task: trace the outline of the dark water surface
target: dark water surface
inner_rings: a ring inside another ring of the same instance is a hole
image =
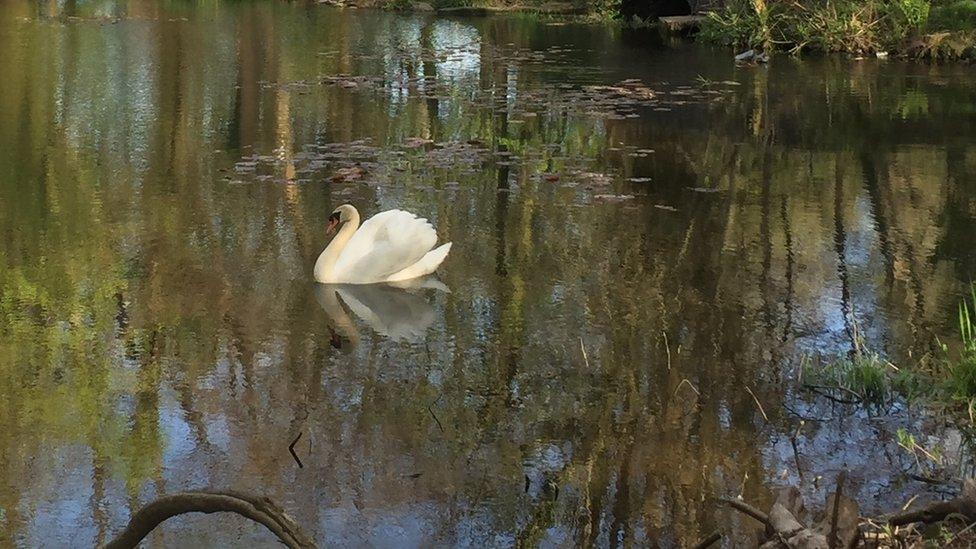
[[[890,480],[904,462],[891,438],[897,422],[837,413],[794,388],[802,357],[848,353],[856,337],[896,361],[929,351],[936,336],[954,344],[955,307],[976,270],[976,77],[970,68],[853,60],[776,58],[769,68],[734,68],[729,53],[684,45],[666,50],[646,34],[517,18],[449,19],[276,3],[15,2],[0,13],[0,545],[84,547],[104,542],[124,525],[133,509],[161,494],[202,487],[249,490],[273,496],[325,546],[687,545],[721,526],[746,540],[752,526],[708,498],[741,493],[767,503],[773,487],[799,480],[789,436],[797,432],[804,491],[815,498],[844,466],[866,510],[902,504],[906,485]],[[310,276],[330,210],[347,201],[368,215],[397,206],[429,217],[454,250],[426,288],[316,287]],[[267,531],[234,516],[192,515],[170,521],[151,536],[149,546],[275,545]],[[300,469],[287,449],[299,433]]]

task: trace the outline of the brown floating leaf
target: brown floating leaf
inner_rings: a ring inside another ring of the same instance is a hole
[[[361,166],[352,166],[350,167],[345,167],[338,169],[334,175],[330,179],[334,183],[357,181],[361,179],[366,172]]]
[[[621,202],[634,199],[636,197],[633,195],[625,195],[603,194],[595,195],[594,194],[593,199],[598,202],[613,203]]]

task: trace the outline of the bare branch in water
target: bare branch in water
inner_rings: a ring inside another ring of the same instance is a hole
[[[277,536],[279,540],[291,549],[309,549],[315,547],[315,543],[283,509],[270,498],[237,492],[193,491],[164,496],[149,503],[134,513],[125,529],[105,545],[104,549],[134,549],[150,532],[167,519],[182,514],[196,512],[208,513],[223,512],[235,513],[261,524]]]

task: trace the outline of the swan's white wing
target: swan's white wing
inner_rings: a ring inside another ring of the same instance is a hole
[[[411,213],[399,210],[390,210],[378,214],[363,223],[346,245],[336,263],[334,270],[337,279],[344,282],[364,283],[381,281],[392,275],[416,263],[437,243],[437,233],[426,219],[419,218]]]
[[[446,243],[427,253],[419,260],[408,267],[389,276],[386,280],[391,282],[395,282],[412,279],[424,276],[434,272],[447,256],[453,243]]]

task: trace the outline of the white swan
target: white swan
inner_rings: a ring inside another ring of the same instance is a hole
[[[360,215],[353,206],[346,204],[336,208],[329,217],[327,233],[332,234],[338,225],[342,225],[335,237],[319,256],[314,267],[314,279],[321,283],[364,284],[405,281],[432,273],[446,257],[451,247],[450,242],[433,249],[437,239],[436,232],[427,220],[405,211],[391,210],[377,214],[359,226]]]

